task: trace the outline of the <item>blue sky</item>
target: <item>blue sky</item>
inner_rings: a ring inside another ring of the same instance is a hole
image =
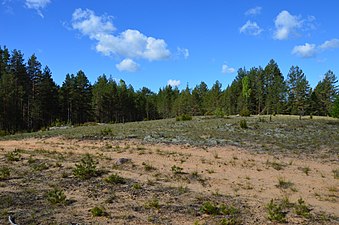
[[[82,68],[92,84],[99,75],[105,74],[114,78],[124,80],[136,89],[146,86],[155,91],[168,84],[179,85],[179,89],[185,88],[187,83],[192,88],[203,80],[210,88],[216,80],[220,81],[224,88],[234,80],[238,68],[265,67],[272,57],[276,61],[285,77],[292,65],[298,65],[304,72],[313,88],[330,68],[339,77],[339,2],[334,0],[308,1],[277,0],[257,1],[239,0],[235,1],[213,0],[162,0],[129,0],[73,1],[51,0],[0,0],[0,46],[6,45],[9,49],[20,49],[27,59],[34,52],[42,64],[50,67],[55,81],[61,85],[67,73],[75,73]]]

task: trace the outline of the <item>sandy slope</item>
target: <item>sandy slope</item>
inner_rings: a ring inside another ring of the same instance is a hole
[[[333,170],[339,168],[338,158],[328,159],[299,157],[285,157],[278,155],[260,154],[251,152],[247,150],[230,146],[206,148],[186,146],[143,143],[137,140],[119,141],[66,140],[61,138],[50,138],[46,139],[30,139],[15,141],[0,141],[0,167],[4,162],[4,155],[16,149],[53,151],[64,154],[72,152],[72,156],[79,159],[82,154],[89,153],[104,159],[99,161],[98,168],[111,169],[117,158],[129,158],[133,164],[139,169],[135,170],[127,169],[118,171],[121,176],[133,179],[143,183],[153,180],[169,186],[186,186],[193,192],[205,194],[219,194],[233,196],[246,202],[257,217],[257,221],[266,221],[265,205],[273,198],[279,198],[288,197],[291,202],[296,202],[300,197],[312,207],[313,212],[324,212],[339,217],[339,180],[334,178]],[[170,179],[173,175],[172,166],[182,167],[184,173],[191,174],[196,172],[203,178],[204,183],[186,181],[182,179]],[[77,196],[78,191],[74,190],[66,192],[71,198],[79,201],[83,197]],[[144,162],[157,169],[153,172],[147,173],[142,170]],[[291,186],[287,188],[278,187],[278,179],[291,182]],[[75,162],[64,162],[65,167],[72,167]],[[4,191],[10,187],[1,184],[0,191]],[[185,218],[178,218],[177,222],[184,222]],[[308,176],[304,171],[309,169]]]

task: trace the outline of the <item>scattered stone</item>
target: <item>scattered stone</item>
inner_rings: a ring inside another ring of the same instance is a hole
[[[120,158],[116,160],[118,161],[115,162],[116,165],[121,165],[126,163],[132,160],[128,158]]]

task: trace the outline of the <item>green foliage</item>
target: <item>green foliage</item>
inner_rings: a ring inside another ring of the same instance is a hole
[[[182,173],[183,170],[184,169],[178,166],[174,165],[171,167],[172,172],[175,174],[182,174],[183,172]]]
[[[297,168],[299,169],[303,172],[308,176],[310,171],[312,170],[307,166],[305,167],[301,167]]]
[[[75,165],[75,167],[73,170],[73,175],[77,177],[84,180],[85,179],[90,179],[88,178],[94,177],[98,175],[98,171],[96,169],[96,164],[97,164],[89,154],[87,154],[82,158],[80,163]]]
[[[294,184],[292,182],[288,181],[281,177],[279,177],[278,180],[278,185],[276,185],[277,187],[283,189],[287,189],[293,186]]]
[[[240,120],[239,124],[240,126],[240,128],[245,129],[249,128],[248,127],[247,122],[246,120]]]
[[[251,114],[250,110],[246,108],[244,108],[240,111],[239,115],[243,117],[249,117]]]
[[[284,223],[287,222],[286,217],[287,212],[285,211],[284,206],[282,203],[277,203],[272,198],[270,202],[266,207],[268,211],[268,219],[272,221],[280,222]]]
[[[63,191],[63,190],[56,188],[54,188],[54,189],[48,192],[47,195],[47,200],[52,204],[65,204],[66,200],[66,196]]]
[[[95,125],[99,123],[119,123],[166,118],[171,118],[175,115],[179,115],[176,119],[180,121],[191,120],[193,116],[212,115],[219,117],[230,114],[235,115],[248,116],[252,114],[279,114],[286,113],[302,115],[306,114],[319,115],[331,115],[339,118],[339,107],[337,79],[334,73],[329,70],[312,92],[304,72],[297,66],[292,66],[285,81],[277,63],[273,59],[264,67],[252,67],[248,72],[245,68],[240,68],[234,81],[223,90],[221,82],[216,81],[210,89],[203,81],[192,90],[188,85],[182,90],[168,85],[155,93],[145,87],[140,90],[136,91],[122,80],[118,81],[104,75],[100,76],[92,86],[82,69],[75,74],[67,74],[61,87],[57,86],[52,78],[52,73],[48,67],[42,68],[42,65],[34,53],[25,63],[24,54],[18,50],[9,51],[6,47],[0,49],[0,136],[11,134],[21,131],[31,131],[44,130],[45,134],[49,132],[49,127],[55,125],[54,129],[65,129],[60,126],[64,124],[73,125]],[[99,133],[103,136],[112,135],[110,128],[105,128]]]
[[[200,208],[200,211],[206,214],[213,215],[229,215],[233,217],[238,213],[238,209],[232,206],[227,206],[223,204],[218,205],[218,204],[210,202],[211,201],[207,201],[203,203]]]
[[[332,171],[335,179],[339,179],[339,169],[333,169]]]
[[[144,170],[147,171],[157,170],[156,169],[156,168],[148,163],[147,162],[143,162],[142,165],[144,166]]]
[[[15,149],[14,151],[10,152],[9,152],[4,156],[6,157],[8,161],[20,161],[21,159],[21,155],[19,151],[20,150]]]
[[[109,176],[110,177],[105,178],[105,180],[107,183],[114,184],[123,184],[125,183],[125,179],[117,174],[113,174]]]
[[[5,180],[9,178],[10,176],[10,169],[7,167],[1,167],[0,170],[0,181],[3,180]]]
[[[337,118],[339,118],[339,93],[336,97],[334,102],[333,105],[331,112],[332,117]]]
[[[135,183],[132,185],[132,189],[136,190],[140,190],[142,187],[139,183]]]
[[[222,210],[218,207],[219,206],[211,202],[207,201],[208,202],[204,202],[200,208],[200,211],[206,214],[213,215],[222,215],[221,211]]]
[[[220,118],[224,118],[225,114],[223,110],[219,107],[217,108],[216,109],[213,114],[214,114],[215,117]]]
[[[95,206],[97,207],[92,208],[90,211],[93,217],[100,217],[107,216],[107,212],[104,211],[106,210],[102,207]]]
[[[4,130],[0,130],[0,137],[6,136],[8,133]]]
[[[192,116],[191,115],[183,114],[181,115],[176,117],[176,121],[187,121],[192,120]]]
[[[144,206],[146,209],[150,209],[153,208],[158,209],[160,208],[160,204],[158,199],[157,198],[153,198],[145,202]]]
[[[294,209],[296,214],[306,218],[309,218],[310,217],[310,213],[311,209],[306,205],[304,200],[301,198],[299,198],[297,204],[295,204]]]
[[[101,135],[106,136],[113,134],[112,133],[112,129],[110,128],[105,128],[100,131]]]

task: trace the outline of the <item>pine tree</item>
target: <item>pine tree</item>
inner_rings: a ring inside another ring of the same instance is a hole
[[[265,68],[264,70],[265,82],[265,90],[267,91],[266,95],[265,104],[267,114],[269,114],[282,113],[284,109],[284,104],[286,100],[285,93],[286,95],[286,86],[284,80],[284,78],[276,62],[272,59]]]
[[[292,66],[287,76],[288,94],[288,112],[291,114],[300,114],[300,115],[304,114],[308,106],[308,99],[310,91],[310,86],[303,71],[297,66]]]
[[[320,108],[319,109],[319,114],[322,115],[330,115],[331,110],[335,99],[335,97],[338,92],[338,86],[335,85],[338,81],[334,73],[330,70],[324,75],[324,76],[323,80],[318,83],[315,89],[315,92],[319,101]]]

